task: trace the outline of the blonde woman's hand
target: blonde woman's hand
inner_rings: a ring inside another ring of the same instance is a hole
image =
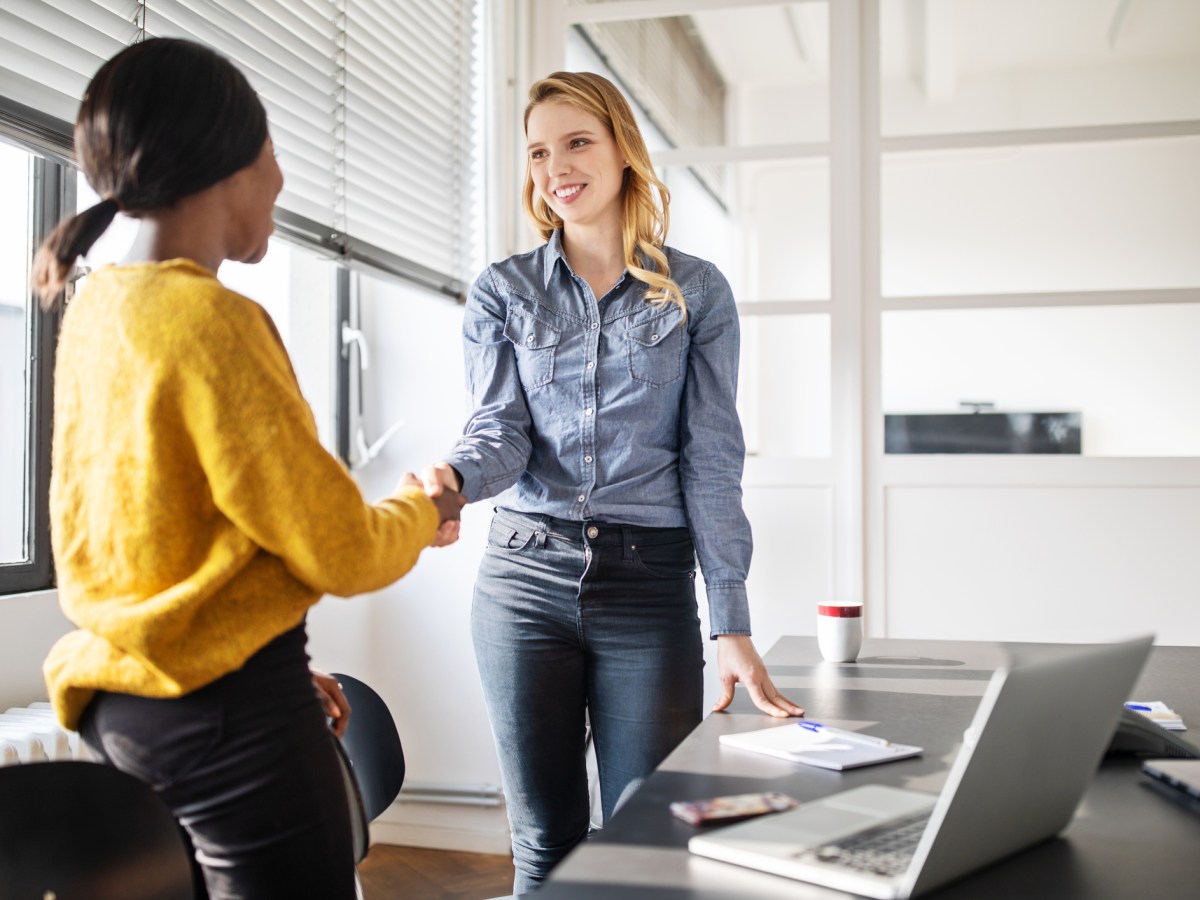
[[[460,534],[460,511],[467,501],[458,491],[459,483],[455,470],[446,463],[437,463],[422,470],[421,479],[407,472],[402,483],[422,486],[439,510],[440,524],[431,546],[440,547],[456,543]]]
[[[456,492],[461,490],[461,485],[458,474],[452,466],[444,462],[440,462],[423,468],[421,476],[426,492],[432,497],[437,496],[444,488]]]
[[[805,710],[781,695],[772,682],[761,658],[748,635],[719,635],[717,639],[718,647],[718,666],[722,689],[722,694],[714,706],[713,711],[725,710],[733,700],[735,683],[740,682],[745,686],[756,707],[763,712],[776,717],[803,716]]]

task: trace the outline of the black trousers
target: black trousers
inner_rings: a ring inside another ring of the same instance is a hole
[[[101,691],[88,706],[79,729],[88,746],[110,764],[150,784],[168,804],[190,839],[209,895],[214,900],[262,900],[308,898],[315,900],[352,900],[356,895],[349,811],[332,736],[312,685],[305,648],[304,623],[270,642],[239,670],[178,699],[154,699]]]

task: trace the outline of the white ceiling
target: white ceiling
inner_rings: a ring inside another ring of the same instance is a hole
[[[884,79],[912,76],[941,79],[1003,71],[1109,66],[1159,60],[1200,59],[1200,0],[881,0],[882,67]],[[828,79],[829,9],[824,2],[804,2],[701,11],[691,14],[699,34],[727,82],[736,85],[822,82]]]

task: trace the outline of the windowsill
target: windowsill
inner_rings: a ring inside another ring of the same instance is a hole
[[[0,604],[9,599],[17,599],[36,600],[40,599],[53,600],[57,600],[57,593],[56,589],[44,589],[34,591],[0,594]]]

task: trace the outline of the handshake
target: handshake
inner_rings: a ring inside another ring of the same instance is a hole
[[[423,469],[419,478],[411,472],[404,473],[398,487],[418,486],[424,489],[437,508],[439,516],[439,527],[430,546],[442,547],[456,542],[459,536],[460,512],[467,501],[460,492],[461,485],[458,474],[448,463],[440,462]]]

